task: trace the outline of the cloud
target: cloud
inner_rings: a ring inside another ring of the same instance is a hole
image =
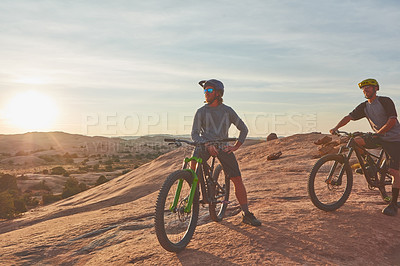
[[[28,78],[49,80],[40,89],[59,95],[77,109],[100,108],[106,104],[109,110],[126,111],[135,103],[135,108],[148,108],[150,102],[155,110],[175,105],[180,104],[181,109],[191,109],[194,102],[191,97],[202,97],[197,84],[199,79],[220,78],[230,91],[226,98],[239,103],[243,98],[243,91],[249,92],[244,101],[251,107],[252,103],[287,106],[296,110],[303,104],[303,109],[322,109],[325,102],[343,102],[350,106],[351,102],[361,99],[355,85],[358,81],[370,76],[376,77],[383,84],[384,92],[400,100],[397,86],[400,82],[398,60],[400,37],[398,31],[399,3],[395,1],[304,1],[300,2],[290,1],[170,1],[166,2],[152,0],[148,1],[83,1],[79,2],[51,1],[2,1],[0,5],[1,18],[0,53],[1,58],[0,85],[8,90],[23,90],[34,84],[21,84],[15,81]],[[7,94],[1,89],[0,98]]]

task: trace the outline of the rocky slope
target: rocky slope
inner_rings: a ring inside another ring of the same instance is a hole
[[[157,241],[153,227],[154,207],[159,188],[167,175],[180,167],[182,158],[190,154],[189,148],[181,148],[163,155],[155,160],[109,182],[54,204],[32,210],[19,219],[0,223],[0,265],[114,265],[136,264],[151,265],[167,264],[180,265],[233,265],[238,264],[304,265],[400,265],[400,217],[386,217],[380,213],[384,206],[377,191],[369,191],[361,175],[355,175],[354,188],[347,203],[337,211],[328,213],[316,209],[309,200],[306,187],[308,175],[316,159],[311,159],[317,149],[313,143],[323,135],[313,133],[294,136],[244,147],[236,152],[248,193],[251,209],[264,224],[260,227],[252,227],[242,224],[239,208],[233,193],[226,218],[220,223],[211,222],[207,214],[207,207],[201,207],[201,217],[194,236],[186,250],[177,254],[164,251]],[[267,155],[282,150],[282,155],[278,160],[267,161]]]

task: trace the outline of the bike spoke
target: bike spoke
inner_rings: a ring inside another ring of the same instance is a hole
[[[343,168],[343,164],[333,161],[329,161],[322,165],[316,175],[315,180],[314,187],[315,193],[319,200],[324,204],[330,205],[335,203],[341,198],[345,191],[347,183],[347,179],[340,176],[340,174]],[[325,182],[328,178],[329,182]]]
[[[171,211],[168,209],[174,200],[176,191],[178,185],[178,181],[171,186],[166,199],[166,204],[165,209],[168,210],[164,215],[165,232],[169,240],[173,243],[178,243],[184,236],[189,226],[191,218],[191,213],[185,213],[184,208],[186,207],[187,203],[188,196],[190,192],[190,185],[186,182],[183,183],[182,188],[180,192],[180,196],[175,210]]]

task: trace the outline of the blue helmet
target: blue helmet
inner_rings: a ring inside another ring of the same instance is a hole
[[[218,80],[214,79],[209,79],[211,80],[203,80],[199,82],[199,85],[204,88],[203,89],[207,87],[207,86],[211,86],[215,88],[215,90],[216,90],[220,91],[221,97],[223,96],[224,92],[224,86],[222,82]]]

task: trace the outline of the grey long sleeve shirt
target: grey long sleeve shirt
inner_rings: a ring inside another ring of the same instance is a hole
[[[197,110],[194,118],[191,135],[193,141],[198,142],[202,142],[221,139],[228,138],[228,132],[232,123],[237,127],[240,132],[238,139],[243,144],[245,140],[248,133],[248,129],[244,122],[240,118],[232,108],[221,103],[218,107],[210,107],[209,105],[205,105]]]

